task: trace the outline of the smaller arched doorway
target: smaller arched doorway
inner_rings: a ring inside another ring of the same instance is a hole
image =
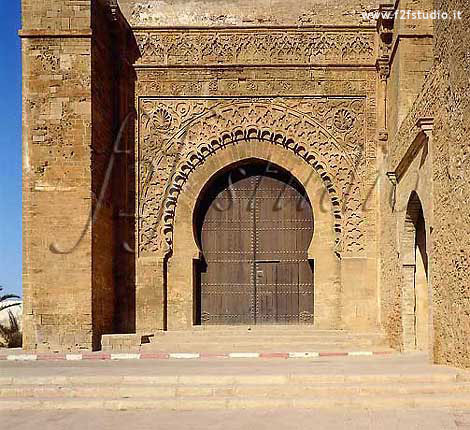
[[[207,324],[313,324],[314,314],[314,281],[313,268],[308,258],[308,249],[312,239],[314,227],[313,211],[303,186],[287,171],[270,163],[250,160],[225,170],[212,179],[202,192],[195,213],[197,238],[202,254],[197,270],[198,276],[196,296],[196,323]]]
[[[407,208],[403,241],[403,271],[404,283],[402,293],[402,309],[403,343],[405,351],[419,350],[426,352],[429,348],[429,306],[428,269],[428,259],[426,233],[426,225],[421,203],[417,194],[413,192],[410,197]]]

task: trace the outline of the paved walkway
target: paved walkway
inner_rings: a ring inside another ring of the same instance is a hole
[[[48,430],[122,430],[144,429],[163,430],[289,430],[293,429],[346,430],[366,429],[371,430],[470,430],[470,410],[465,411],[442,409],[364,410],[350,410],[338,408],[317,410],[250,409],[246,410],[178,411],[145,410],[140,412],[95,410],[67,411],[41,411],[1,412],[0,429],[29,430],[41,428]],[[430,365],[423,354],[371,357],[321,357],[309,360],[189,360],[101,362],[88,361],[74,362],[0,362],[0,378],[42,378],[62,376],[113,376],[204,375],[228,375],[240,373],[244,375],[268,375],[281,373],[319,375],[455,375],[467,372],[460,369]]]
[[[48,430],[154,430],[292,430],[425,430],[470,430],[470,412],[457,412],[442,410],[363,411],[353,412],[346,411],[286,410],[242,410],[238,411],[170,412],[162,411],[138,412],[81,411],[59,412],[40,412],[2,413],[0,426],[2,429],[29,430],[43,429]]]
[[[18,377],[77,376],[111,375],[116,376],[149,376],[174,374],[185,375],[197,374],[202,375],[211,375],[216,374],[227,375],[240,373],[247,374],[275,374],[279,373],[300,374],[342,375],[371,374],[455,374],[463,372],[462,370],[444,366],[435,366],[428,363],[426,358],[423,354],[401,355],[392,355],[367,357],[320,357],[311,359],[271,360],[248,359],[216,360],[182,360],[148,361],[144,360],[128,361],[84,361],[70,362],[66,361],[52,362],[30,362],[0,361],[0,377]]]

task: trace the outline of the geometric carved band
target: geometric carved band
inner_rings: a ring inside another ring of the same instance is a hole
[[[285,29],[266,32],[260,31],[224,31],[210,30],[195,32],[144,30],[136,30],[135,35],[141,57],[139,61],[141,64],[166,65],[196,65],[207,66],[213,64],[241,65],[258,64],[269,65],[296,64],[300,65],[323,64],[373,64],[375,52],[375,35],[373,31],[338,31]]]

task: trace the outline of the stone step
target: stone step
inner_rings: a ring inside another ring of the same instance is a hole
[[[256,342],[235,344],[231,343],[208,343],[199,344],[195,343],[180,344],[172,343],[152,344],[142,345],[140,349],[142,353],[149,352],[176,353],[249,353],[257,352],[266,353],[307,352],[349,352],[364,351],[393,352],[388,348],[376,345],[364,344],[323,344],[313,343],[309,344],[305,343],[289,343],[285,344],[277,343],[260,343]]]
[[[0,410],[12,411],[25,410],[87,410],[91,409],[110,410],[198,410],[231,409],[266,409],[283,408],[314,409],[346,408],[351,409],[388,409],[411,408],[449,408],[461,410],[470,409],[470,394],[466,393],[450,394],[400,394],[385,396],[334,396],[330,395],[310,397],[291,398],[285,397],[280,398],[272,397],[204,397],[154,398],[143,397],[129,398],[52,398],[32,399],[26,398],[0,399]]]
[[[381,345],[385,342],[380,342],[373,339],[361,339],[353,340],[345,339],[329,340],[315,339],[279,338],[275,339],[271,338],[241,338],[237,339],[225,338],[201,339],[202,338],[188,339],[182,339],[173,338],[169,339],[159,339],[143,345],[167,345],[178,344],[187,345],[192,344],[196,345],[207,344],[240,345],[292,345],[290,344],[299,345]]]
[[[229,332],[238,331],[269,331],[273,332],[288,331],[292,331],[297,332],[302,331],[307,332],[330,333],[380,333],[380,329],[373,329],[361,331],[362,330],[336,329],[326,329],[318,328],[314,325],[304,324],[263,324],[255,325],[244,324],[242,325],[195,325],[189,328],[172,330],[167,332],[191,332],[225,331]]]
[[[288,339],[284,338],[270,339],[247,338],[243,339],[216,339],[218,338],[211,339],[181,339],[171,338],[173,339],[158,340],[148,343],[144,343],[140,346],[151,345],[163,345],[182,344],[187,345],[191,344],[200,345],[210,344],[237,345],[292,345],[324,345],[328,346],[333,345],[372,345],[387,346],[382,342],[364,339],[358,340],[326,340],[296,339],[297,338]]]
[[[166,332],[212,332],[217,331],[221,332],[246,331],[263,331],[280,332],[284,331],[299,332],[310,332],[339,334],[344,333],[381,333],[380,329],[353,330],[347,329],[322,329],[312,325],[301,325],[297,324],[283,325],[278,325],[274,324],[268,325],[245,325],[197,325],[184,329],[173,329]]]
[[[279,335],[273,334],[269,335],[253,333],[240,335],[241,334],[232,334],[222,335],[214,333],[215,334],[195,335],[176,335],[172,334],[161,336],[157,336],[149,339],[151,343],[159,342],[182,341],[192,341],[199,342],[203,341],[220,342],[237,342],[251,341],[268,342],[275,341],[316,342],[330,343],[341,342],[385,342],[385,338],[378,336],[335,336],[299,335]]]
[[[336,396],[366,397],[364,396],[423,395],[433,394],[438,395],[456,394],[461,393],[470,394],[470,383],[420,383],[366,384],[362,383],[350,384],[317,384],[313,385],[297,383],[298,384],[229,384],[225,385],[185,384],[148,384],[94,385],[90,384],[66,385],[15,385],[0,386],[0,399],[10,400],[16,398],[58,398],[62,399],[71,398],[174,398],[209,397],[254,398],[258,397],[269,398],[291,398]]]
[[[260,346],[267,347],[272,351],[275,346],[282,346],[281,351],[288,351],[293,349],[289,345],[305,350],[305,346],[318,346],[318,348],[334,349],[335,346],[342,349],[350,349],[356,346],[366,346],[389,347],[386,337],[380,333],[352,333],[341,331],[305,331],[307,330],[297,331],[290,329],[277,330],[272,328],[257,328],[251,331],[223,327],[223,329],[205,329],[175,332],[161,332],[148,339],[150,343],[142,346],[151,345],[164,346],[166,352],[175,346],[195,345],[191,350],[200,349],[202,345],[223,345],[229,347],[235,347],[239,350],[251,346],[256,346],[258,351]]]
[[[208,329],[181,331],[172,331],[158,332],[154,334],[154,338],[165,337],[190,337],[199,336],[203,337],[218,336],[266,336],[270,337],[274,336],[284,336],[289,337],[294,336],[318,338],[371,338],[369,337],[385,338],[384,334],[378,332],[362,333],[358,333],[342,331],[299,330],[283,329],[279,330],[267,329],[255,329],[251,330],[241,329],[227,329]]]
[[[278,326],[261,326],[249,331],[246,326],[238,327],[217,326],[213,328],[195,328],[184,331],[159,332],[152,336],[143,336],[141,345],[141,336],[133,335],[107,335],[102,338],[102,351],[107,352],[133,350],[167,352],[243,352],[247,351],[264,352],[319,351],[347,351],[379,349],[383,350],[388,348],[388,343],[385,336],[381,333],[353,333],[337,330],[298,330],[298,326],[285,326],[278,329]]]
[[[385,373],[343,374],[287,373],[265,374],[261,373],[251,374],[240,373],[230,374],[211,373],[207,374],[193,374],[143,375],[126,375],[120,376],[110,375],[38,376],[0,377],[0,387],[18,387],[35,385],[40,386],[56,385],[65,386],[84,385],[101,386],[130,385],[199,385],[265,385],[305,385],[309,386],[317,384],[323,387],[334,384],[439,384],[470,384],[470,372],[461,373]]]
[[[104,409],[123,410],[168,409],[179,410],[245,408],[336,408],[386,408],[390,409],[419,407],[464,409],[470,407],[470,372],[413,371],[405,367],[384,373],[372,366],[359,372],[355,364],[350,369],[355,371],[349,374],[340,368],[335,372],[322,371],[313,360],[311,368],[302,364],[302,372],[293,372],[290,366],[280,368],[276,371],[271,367],[261,367],[271,372],[254,371],[250,365],[232,364],[228,374],[225,362],[218,368],[214,368],[215,362],[192,365],[188,362],[171,364],[161,375],[156,374],[157,369],[142,367],[122,368],[123,373],[103,374],[91,363],[88,370],[99,373],[83,374],[79,365],[71,374],[52,373],[34,376],[0,377],[0,410],[37,410]],[[358,363],[360,367],[372,365],[370,360]],[[101,370],[106,373],[112,369],[107,365]],[[139,373],[125,374],[131,370]],[[40,367],[41,373],[48,370]],[[65,372],[66,367],[59,372]]]

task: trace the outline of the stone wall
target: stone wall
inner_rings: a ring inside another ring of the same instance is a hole
[[[394,177],[388,178],[383,178],[381,189],[381,200],[382,214],[381,229],[382,229],[380,250],[381,256],[381,290],[383,323],[393,347],[399,349],[403,347],[402,328],[402,296],[401,289],[404,284],[401,240],[404,233],[404,225],[407,207],[412,191],[417,191],[421,202],[424,207],[426,220],[428,224],[428,235],[432,219],[432,198],[431,191],[432,165],[428,151],[425,147],[426,136],[418,125],[419,119],[433,117],[433,104],[429,99],[429,94],[438,94],[438,84],[432,73],[424,83],[419,94],[410,111],[401,124],[397,133],[390,139],[385,160],[385,172],[393,172]]]
[[[91,78],[92,88],[92,184],[93,210],[95,214],[92,227],[92,245],[93,249],[92,260],[93,283],[92,288],[92,308],[95,342],[99,345],[101,341],[100,334],[113,332],[115,300],[115,286],[113,272],[113,264],[114,256],[117,245],[114,240],[115,234],[115,206],[112,182],[106,183],[106,177],[113,152],[115,97],[115,80],[113,40],[110,29],[109,15],[110,11],[102,7],[96,2],[92,2],[92,19],[91,26],[93,33]]]
[[[164,242],[172,235],[171,200],[158,200],[160,195],[173,192],[177,178],[166,177],[167,165],[158,165],[159,156],[183,156],[179,167],[183,172],[193,161],[192,151],[206,151],[201,137],[221,139],[226,130],[233,132],[237,125],[227,128],[221,112],[219,121],[212,124],[213,137],[205,122],[194,122],[186,149],[181,152],[178,142],[169,149],[161,148],[168,126],[174,130],[180,119],[186,121],[203,104],[208,113],[218,104],[224,109],[230,108],[238,115],[239,127],[247,121],[257,121],[260,131],[286,129],[285,138],[294,137],[300,165],[308,158],[309,168],[320,173],[333,206],[335,249],[331,257],[344,260],[344,268],[334,287],[347,299],[334,301],[343,318],[335,318],[335,326],[377,327],[376,243],[376,196],[366,188],[374,183],[376,166],[376,75],[374,63],[377,49],[374,27],[360,18],[361,9],[351,2],[332,8],[327,1],[312,1],[291,10],[293,3],[271,2],[268,10],[260,3],[210,3],[208,20],[198,13],[201,3],[191,5],[195,13],[188,24],[208,25],[209,29],[177,30],[178,22],[172,22],[173,30],[134,28],[134,36],[114,1],[41,2],[37,5],[24,0],[25,105],[25,131],[41,126],[45,137],[25,134],[25,273],[26,347],[49,349],[97,348],[101,334],[159,329],[165,327],[166,264],[161,254],[169,250],[142,250],[141,230],[162,207],[167,207],[157,241]],[[156,106],[151,113],[152,131],[146,142],[139,140],[145,114],[140,99]],[[212,17],[228,8],[237,12],[240,27],[221,30],[220,25],[233,25],[230,19]],[[120,129],[135,105],[139,110],[139,125],[132,116],[123,131],[118,151],[112,150]],[[182,17],[187,3],[172,4],[175,14],[165,13],[169,18]],[[144,165],[147,155],[157,169],[149,179]],[[72,24],[75,13],[89,18],[82,27]],[[265,100],[251,112],[247,96]],[[303,122],[294,133],[284,117]],[[61,235],[54,253],[48,247],[55,234]],[[52,117],[29,109],[46,110],[53,104]],[[152,189],[140,195],[147,179]],[[60,81],[51,91],[44,83]],[[42,50],[30,52],[29,45],[40,45]],[[39,72],[40,66],[51,62],[50,68]],[[311,27],[320,22],[328,22],[329,26]],[[70,158],[73,169],[64,170]],[[139,181],[135,177],[135,165],[139,170]],[[293,96],[306,96],[305,103]],[[39,56],[41,63],[31,70]],[[49,136],[52,123],[55,136]],[[135,244],[140,255],[134,257]],[[309,28],[298,30],[299,23]],[[272,144],[279,145],[274,134]]]
[[[374,329],[381,322],[394,348],[410,349],[410,316],[403,310],[410,305],[409,287],[410,219],[407,211],[411,196],[422,207],[429,261],[429,289],[432,302],[431,348],[435,362],[469,366],[470,207],[468,134],[469,128],[469,16],[462,21],[396,21],[390,40],[360,13],[378,8],[378,2],[310,0],[304,2],[272,0],[192,1],[120,0],[127,22],[114,0],[23,0],[23,22],[24,280],[24,342],[26,349],[66,350],[99,348],[101,334],[150,332],[167,327],[169,313],[172,327],[183,328],[192,324],[192,268],[191,215],[197,196],[192,194],[191,175],[216,164],[227,165],[240,154],[262,156],[253,145],[280,159],[288,151],[292,170],[317,173],[330,200],[334,242],[333,258],[342,266],[335,282],[335,318],[328,328]],[[177,245],[185,258],[174,254],[175,215],[181,193],[184,218],[180,224],[187,239]],[[433,6],[429,0],[400,0],[395,6],[401,9],[427,10]],[[470,10],[469,1],[436,0],[433,8]]]
[[[215,28],[183,29],[135,28],[134,32],[141,55],[135,66],[138,80],[136,89],[139,124],[138,149],[139,187],[138,191],[137,330],[152,332],[165,327],[167,316],[169,328],[186,328],[192,324],[192,271],[187,268],[192,257],[177,255],[173,247],[174,223],[180,193],[184,194],[188,177],[214,162],[210,157],[215,153],[229,164],[227,147],[249,141],[253,151],[269,142],[274,150],[297,153],[299,166],[306,161],[312,174],[327,178],[323,191],[333,200],[337,262],[344,267],[339,280],[320,297],[323,319],[318,315],[318,323],[331,328],[369,329],[377,327],[377,237],[375,180],[376,164],[376,80],[375,59],[378,52],[374,27],[338,28],[259,28]],[[185,227],[190,227],[193,214],[188,213]],[[199,196],[191,191],[191,208]],[[168,279],[165,274],[165,255],[168,255]],[[332,315],[342,314],[333,321]]]
[[[381,221],[382,239],[380,247],[381,261],[381,297],[382,321],[392,347],[401,350],[409,350],[415,339],[409,339],[409,334],[414,332],[413,316],[408,314],[407,308],[411,310],[409,284],[414,282],[410,277],[410,270],[415,270],[415,262],[409,256],[415,253],[414,244],[407,244],[406,223],[408,206],[413,192],[417,192],[418,199],[424,211],[429,236],[432,211],[432,197],[429,191],[431,187],[432,166],[427,147],[427,138],[418,124],[419,119],[433,116],[433,101],[429,101],[429,94],[435,93],[436,82],[429,73],[432,67],[432,27],[429,21],[424,21],[395,19],[393,26],[393,35],[390,45],[390,74],[387,85],[387,125],[389,140],[385,151],[383,175],[388,172],[388,178],[384,177],[380,188],[382,215]],[[430,1],[411,2],[401,0],[394,7],[401,10],[430,10]]]
[[[426,74],[430,69],[433,61],[432,48],[433,20],[396,19],[394,23],[393,38],[390,49],[390,62],[392,66],[387,95],[390,108],[388,112],[388,124],[390,136],[394,136],[410,109],[419,93]],[[432,7],[432,2],[428,0],[400,0],[396,5],[397,10],[429,11]]]
[[[120,0],[119,3],[128,21],[134,26],[154,26],[158,27],[199,26],[209,27],[222,26],[285,26],[340,25],[367,25],[371,23],[364,20],[361,12],[376,10],[380,1],[376,0],[364,0],[359,2],[355,0],[344,0],[336,2],[325,0],[231,0]]]
[[[114,267],[116,243],[114,223],[116,210],[113,203],[111,186],[100,201],[100,194],[111,155],[115,132],[115,94],[113,74],[115,69],[112,55],[110,33],[112,15],[108,3],[84,1],[38,1],[23,0],[23,28],[20,33],[23,39],[23,125],[24,179],[23,184],[24,206],[24,344],[26,349],[89,349],[99,347],[101,334],[114,331],[115,297]]]
[[[434,320],[434,358],[436,362],[470,367],[470,188],[469,184],[470,170],[470,82],[470,1],[442,0],[436,2],[435,8],[442,10],[464,10],[463,21],[438,21],[436,29],[435,52],[436,70],[441,90],[435,97],[436,104],[433,134],[433,195],[434,211],[432,269]]]
[[[109,47],[113,61],[111,69],[113,73],[113,86],[111,90],[114,95],[114,113],[112,118],[113,130],[113,166],[111,179],[114,231],[114,246],[113,273],[115,285],[115,310],[113,327],[114,333],[133,333],[135,329],[136,290],[135,269],[135,229],[136,221],[135,212],[136,200],[135,185],[136,181],[135,172],[135,153],[136,149],[135,128],[136,118],[135,105],[136,89],[135,91],[136,74],[133,66],[139,54],[134,35],[128,24],[117,7],[114,11],[114,24],[110,27],[104,27],[103,31],[111,33],[111,46]]]
[[[61,1],[45,0],[36,1],[32,0],[22,0],[22,29],[36,31],[40,34],[41,30],[47,30],[61,34],[65,31],[71,31],[80,33],[90,28],[91,13],[90,0],[65,0]]]
[[[91,82],[90,77],[91,63],[90,11],[85,2],[75,8],[71,1],[61,4],[23,0],[23,122],[24,274],[23,284],[24,304],[24,345],[26,349],[62,349],[61,345],[91,349],[92,339],[91,279],[92,271],[90,230],[83,232],[91,210],[90,192],[91,188]],[[76,37],[54,37],[62,32]]]
[[[470,40],[468,36],[469,18],[464,14],[464,20],[435,20],[433,52],[433,65],[424,76],[424,81],[419,92],[407,114],[401,121],[396,117],[395,104],[389,105],[389,115],[393,120],[389,126],[390,138],[386,163],[388,171],[394,174],[391,182],[385,181],[381,190],[383,206],[381,259],[382,273],[382,304],[383,324],[394,347],[400,349],[405,348],[410,339],[404,339],[403,334],[407,329],[403,316],[403,287],[406,283],[402,264],[405,253],[403,239],[405,227],[406,206],[412,191],[416,191],[422,205],[426,224],[426,232],[429,261],[428,276],[429,292],[432,303],[429,332],[431,340],[430,351],[434,362],[469,367],[470,310],[468,269],[470,232],[468,175],[469,167],[468,135],[470,120],[469,104],[464,95],[469,93],[468,73],[470,69],[468,59]],[[469,2],[438,1],[433,5],[436,10],[447,11],[460,10],[469,11]],[[392,64],[391,75],[392,91],[399,95],[407,91],[407,87],[399,84],[403,78]]]

